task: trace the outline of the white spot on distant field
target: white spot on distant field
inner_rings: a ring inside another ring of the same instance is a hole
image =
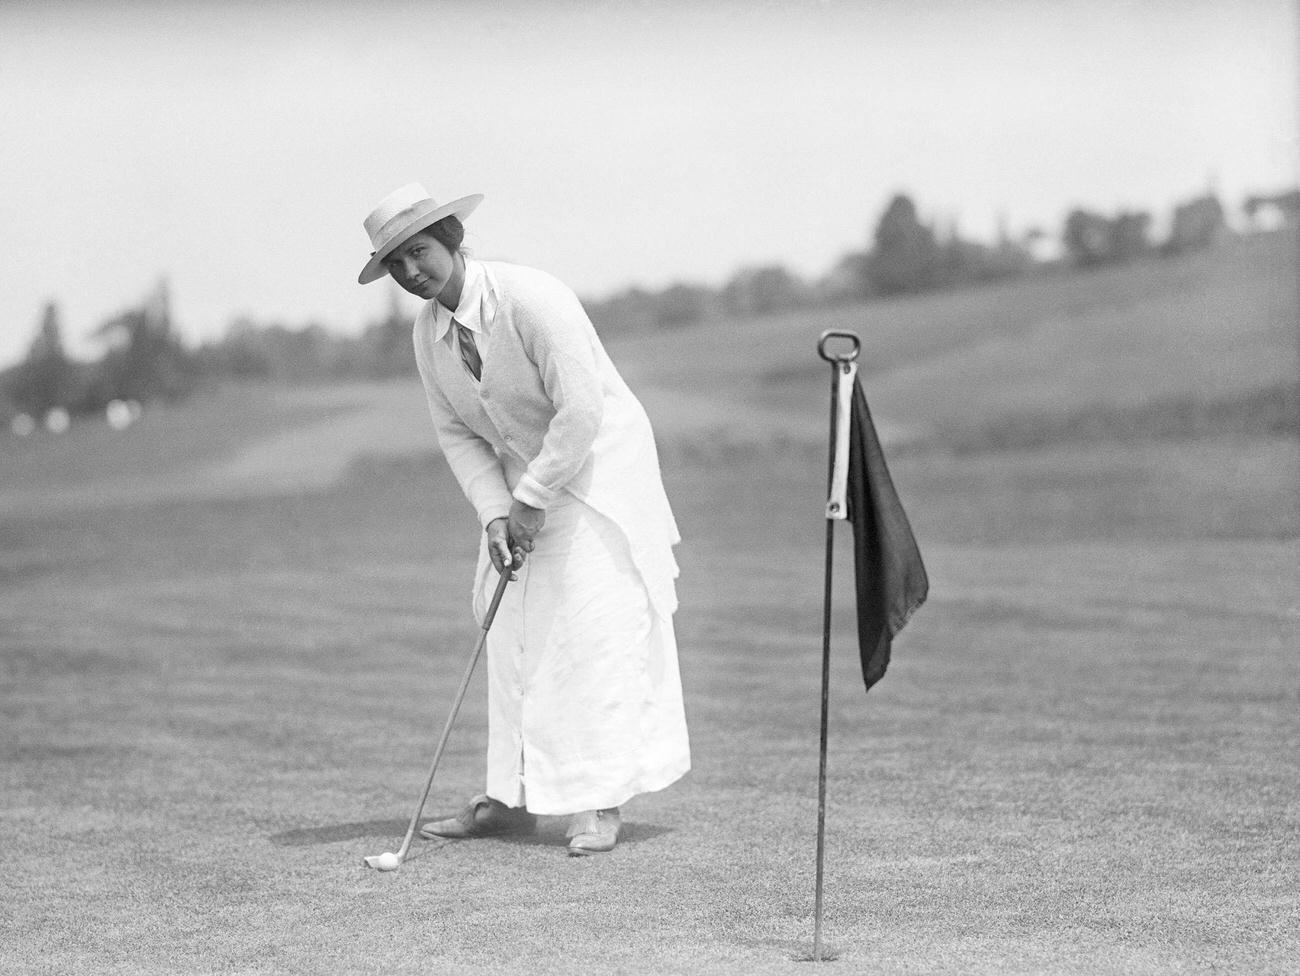
[[[13,434],[20,437],[27,437],[35,431],[37,426],[36,421],[29,415],[24,412],[12,418],[10,425]]]
[[[58,434],[65,432],[70,428],[70,417],[68,411],[61,407],[56,407],[48,411],[45,416],[44,421],[46,427],[50,432]]]
[[[105,411],[106,420],[110,427],[116,430],[123,430],[130,426],[135,417],[128,402],[118,399],[114,399],[107,404]]]

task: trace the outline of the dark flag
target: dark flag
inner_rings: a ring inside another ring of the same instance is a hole
[[[891,642],[928,595],[928,577],[909,523],[895,490],[861,385],[853,376],[847,488],[847,516],[853,526],[859,648],[865,685],[868,690],[884,676],[890,660]]]

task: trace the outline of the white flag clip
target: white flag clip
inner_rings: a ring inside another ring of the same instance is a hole
[[[834,429],[834,449],[829,492],[826,508],[826,519],[844,520],[848,518],[847,489],[849,465],[852,401],[858,367],[856,362],[839,361],[836,365],[835,375],[836,379]]]

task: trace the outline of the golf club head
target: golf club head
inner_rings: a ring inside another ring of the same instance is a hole
[[[363,857],[363,862],[364,866],[382,871],[395,871],[400,867],[401,859],[395,854],[391,852],[384,852],[383,854]]]

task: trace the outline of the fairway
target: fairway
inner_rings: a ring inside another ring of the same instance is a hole
[[[821,327],[853,327],[864,335],[867,395],[895,448],[890,464],[930,572],[931,597],[899,638],[888,677],[864,696],[853,641],[848,528],[840,529],[830,752],[825,932],[840,954],[829,973],[1293,973],[1300,944],[1300,703],[1296,675],[1300,449],[1294,427],[1270,420],[1259,394],[1285,388],[1294,354],[1294,237],[1272,236],[1090,282],[1080,277],[827,312],[821,319],[699,324],[688,331],[713,349],[684,367],[668,336],[614,338],[609,349],[656,420],[667,487],[683,532],[678,633],[695,768],[680,784],[625,807],[626,840],[608,858],[566,859],[561,819],[545,819],[536,838],[417,844],[399,873],[365,871],[360,859],[398,845],[476,631],[467,604],[478,529],[433,444],[418,383],[313,390],[217,390],[184,405],[153,410],[125,434],[88,420],[64,437],[0,441],[0,971],[20,973],[805,973],[812,929],[827,378],[813,348]],[[444,815],[481,787],[487,708],[481,672],[473,681],[426,813]]]

